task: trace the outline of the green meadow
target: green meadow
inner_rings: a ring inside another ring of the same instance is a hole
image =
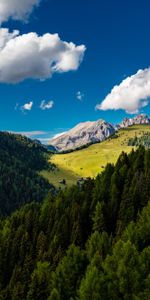
[[[79,177],[90,177],[94,178],[98,173],[102,172],[102,171],[107,163],[115,163],[119,156],[122,151],[129,153],[133,147],[127,145],[130,138],[137,136],[142,136],[146,132],[150,132],[150,125],[136,125],[126,129],[122,129],[117,132],[115,137],[110,138],[100,143],[94,144],[84,149],[65,154],[56,154],[50,157],[50,161],[56,165],[57,169],[54,171],[41,171],[42,175],[45,177],[53,184],[57,187],[62,186],[59,182],[63,179],[67,180],[66,181],[67,185],[71,185],[75,183]]]

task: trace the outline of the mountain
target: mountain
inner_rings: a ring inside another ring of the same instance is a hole
[[[149,124],[150,124],[150,117],[149,119],[148,115],[144,114],[140,114],[138,115],[133,118],[124,118],[124,119],[118,126],[118,128],[124,128],[134,125]]]
[[[57,152],[57,150],[54,146],[50,145],[45,145],[45,146],[47,150],[52,152],[53,153]]]
[[[132,118],[125,118],[121,123],[114,126],[110,123],[106,122],[105,120],[101,120],[90,122],[91,121],[80,123],[70,130],[63,134],[57,137],[55,137],[49,141],[49,146],[51,150],[60,152],[62,151],[66,151],[75,150],[75,149],[84,147],[84,146],[92,144],[106,140],[108,137],[115,133],[115,131],[120,129],[122,128],[126,128],[130,126],[135,125],[150,124],[150,119],[148,115],[144,114],[140,114]]]
[[[59,151],[63,151],[70,150],[85,146],[85,145],[94,143],[99,142],[104,140],[114,133],[116,131],[115,130],[114,126],[107,122],[103,120],[97,120],[99,121],[88,122],[84,122],[79,124],[72,129],[60,136],[51,140],[50,140],[49,144],[53,146]]]

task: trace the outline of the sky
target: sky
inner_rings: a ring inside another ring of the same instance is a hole
[[[150,113],[150,20],[149,16],[150,6],[150,0],[92,0],[6,0],[0,0],[0,112],[0,130],[23,133],[32,138],[40,138],[43,142],[52,137],[71,128],[81,122],[102,119],[115,124],[120,122],[125,117],[131,117],[138,113]]]

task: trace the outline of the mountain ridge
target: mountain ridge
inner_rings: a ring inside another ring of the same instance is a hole
[[[113,125],[103,120],[99,120],[97,121],[87,122],[83,122],[78,124],[73,128],[67,132],[60,136],[51,140],[50,141],[50,145],[55,146],[58,151],[71,150],[86,145],[90,143],[94,143],[99,142],[104,140],[114,133],[115,133],[115,129]]]
[[[150,124],[150,119],[148,115],[146,114],[140,114],[132,118],[124,118],[122,122],[119,124],[118,125],[119,127],[117,128],[126,128],[133,125],[139,125],[146,124]]]
[[[105,140],[112,135],[118,130],[122,128],[126,128],[133,125],[148,124],[150,124],[150,119],[148,115],[144,114],[140,114],[132,118],[124,118],[123,121],[115,126],[112,124],[101,119],[94,121],[81,122],[71,129],[63,134],[57,137],[52,138],[49,142],[49,147],[51,146],[55,148],[58,152],[75,150],[78,148],[83,147],[90,144],[104,141]]]

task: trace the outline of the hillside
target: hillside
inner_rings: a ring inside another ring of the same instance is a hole
[[[121,129],[111,138],[109,138],[105,141],[90,146],[84,149],[65,154],[55,154],[50,158],[50,162],[56,164],[57,168],[54,172],[50,172],[44,171],[43,175],[52,182],[55,186],[60,186],[59,181],[65,178],[67,183],[70,185],[76,182],[78,177],[95,177],[99,172],[103,171],[104,167],[108,162],[115,163],[119,156],[122,151],[130,152],[133,146],[128,146],[128,140],[137,136],[141,136],[145,133],[150,132],[150,125],[135,125],[125,129]]]
[[[109,137],[115,133],[115,131],[121,128],[126,128],[130,127],[134,125],[150,125],[150,119],[148,115],[144,114],[139,114],[132,118],[125,118],[121,123],[114,125],[105,121],[106,120],[99,120],[91,122],[92,121],[84,122],[80,123],[71,129],[53,138],[49,141],[49,145],[48,147],[53,149],[53,151],[62,153],[63,152],[67,153],[74,150],[78,150],[95,143],[104,141],[105,140]]]
[[[95,180],[89,179],[80,187],[74,186],[65,190],[54,196],[48,195],[44,202],[40,204],[29,204],[17,211],[8,218],[0,220],[0,299],[21,300],[69,300],[73,299],[84,300],[102,300],[106,299],[123,300],[131,299],[142,300],[149,300],[150,290],[150,190],[150,151],[140,147],[136,152],[132,151],[129,155],[122,153],[115,166],[108,164],[101,175],[97,176]]]
[[[9,214],[20,207],[26,203],[29,203],[33,201],[38,202],[42,201],[46,194],[53,187],[43,177],[38,175],[38,172],[42,169],[50,170],[53,167],[47,162],[48,153],[46,149],[36,142],[32,141],[29,139],[20,135],[16,135],[5,132],[0,132],[0,214],[5,215]]]

